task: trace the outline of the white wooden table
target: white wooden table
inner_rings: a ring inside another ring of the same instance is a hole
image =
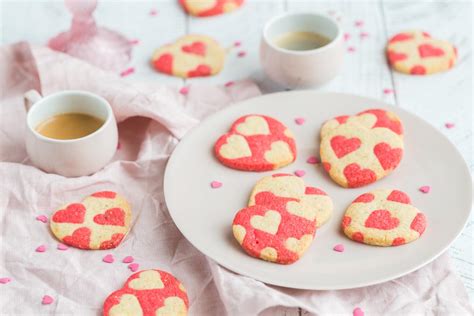
[[[384,1],[250,0],[239,10],[231,14],[203,19],[190,17],[183,13],[176,0],[133,1],[117,0],[100,0],[95,16],[99,24],[121,32],[131,39],[137,39],[141,42],[134,47],[131,65],[135,67],[135,73],[127,77],[127,80],[158,81],[172,85],[182,86],[200,82],[223,84],[228,81],[251,78],[257,81],[263,92],[267,93],[284,89],[266,80],[259,64],[258,50],[262,25],[271,17],[286,11],[317,10],[334,15],[351,37],[346,43],[356,51],[348,53],[341,76],[319,90],[354,93],[381,99],[409,110],[425,119],[446,134],[463,155],[472,172],[474,166],[473,161],[472,37],[472,1],[423,2],[413,1]],[[231,47],[235,41],[242,41],[241,47],[230,49],[224,70],[215,77],[184,80],[157,74],[148,63],[154,49],[188,33],[201,33],[215,37],[224,47]],[[387,67],[383,51],[388,38],[400,30],[421,29],[428,31],[435,37],[448,40],[457,46],[459,53],[459,63],[447,73],[424,77],[406,76],[392,71]],[[71,17],[62,1],[28,0],[0,0],[0,43],[6,44],[24,40],[37,44],[45,44],[48,39],[60,31],[68,29]],[[451,248],[451,257],[473,300],[474,296],[473,263],[473,219]],[[280,314],[306,314],[300,310],[280,309]],[[455,128],[447,129],[443,126],[447,122],[455,123]],[[237,57],[238,51],[244,51],[248,54],[242,58]],[[355,27],[355,20],[363,21],[363,27]],[[395,93],[385,94],[383,89],[393,89]],[[369,37],[361,38],[360,32],[367,32]],[[153,8],[159,13],[154,16],[149,14]]]

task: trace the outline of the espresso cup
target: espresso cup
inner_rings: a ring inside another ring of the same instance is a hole
[[[30,90],[24,96],[27,113],[26,144],[27,152],[33,164],[39,168],[49,173],[54,173],[68,177],[86,176],[94,173],[104,167],[113,157],[117,147],[118,137],[117,124],[111,107],[107,101],[101,97],[85,91],[63,91],[44,97],[34,90]],[[63,140],[46,137],[36,131],[39,124],[56,115],[66,113],[79,113],[91,115],[104,121],[101,127],[92,133],[80,138]]]
[[[275,17],[268,21],[264,27],[261,41],[260,52],[260,60],[266,74],[274,81],[288,88],[302,88],[318,86],[323,84],[334,78],[339,72],[343,63],[344,49],[342,31],[337,22],[328,16],[320,13],[287,13],[282,15]],[[329,39],[329,43],[321,47],[309,50],[291,50],[280,47],[275,44],[275,39],[287,32],[309,32],[321,34]]]

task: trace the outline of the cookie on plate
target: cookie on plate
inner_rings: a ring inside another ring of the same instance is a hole
[[[211,37],[203,35],[187,35],[180,38],[174,43],[163,46],[154,52],[152,59],[152,65],[158,71],[166,74],[184,78],[210,76],[219,73],[224,65],[225,55],[225,50]]]
[[[342,228],[347,237],[355,241],[371,245],[382,246],[399,246],[413,241],[419,238],[425,230],[427,223],[425,215],[415,207],[411,205],[410,199],[406,193],[398,190],[392,190],[382,189],[366,193],[361,195],[355,199],[346,211],[342,221]]]
[[[223,14],[233,11],[240,7],[243,4],[244,0],[179,0],[179,3],[188,14],[200,17],[205,17]]]
[[[175,277],[170,274],[160,270],[154,269],[140,271],[133,274],[129,277],[122,288],[110,294],[106,299],[103,306],[103,316],[109,316],[183,316],[187,315],[189,303],[185,288]]]
[[[323,166],[335,182],[344,187],[354,188],[370,184],[384,177],[393,171],[399,164],[402,158],[404,145],[403,140],[403,128],[400,119],[395,113],[381,109],[370,109],[353,116],[340,116],[326,122],[321,129],[321,136],[320,153]]]
[[[216,142],[214,146],[215,155],[220,162],[230,168],[247,171],[265,171],[277,169],[292,163],[296,158],[296,146],[294,138],[290,130],[280,122],[275,119],[264,115],[252,114],[243,116],[236,120],[232,125],[229,132],[221,136]]]
[[[449,42],[432,38],[428,33],[421,31],[407,31],[394,35],[389,41],[386,50],[389,63],[393,69],[402,73],[414,75],[422,75],[431,74],[448,70],[454,65],[457,59],[457,52],[455,47]]]
[[[110,191],[97,192],[85,198],[82,202],[69,204],[56,211],[51,218],[50,225],[51,230],[57,239],[70,246],[82,249],[108,249],[117,247],[123,239],[130,229],[131,217],[131,209],[129,204],[126,199],[114,192]]]

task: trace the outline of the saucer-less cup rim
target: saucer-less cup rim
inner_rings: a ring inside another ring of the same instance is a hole
[[[299,11],[295,12],[285,13],[279,15],[272,18],[265,24],[263,32],[263,37],[266,43],[272,48],[280,52],[288,54],[303,55],[313,54],[317,52],[321,52],[332,48],[332,46],[337,45],[337,43],[342,36],[341,28],[337,22],[331,17],[325,14],[317,12],[308,12]],[[302,16],[300,15],[312,16],[316,18],[324,19],[332,23],[337,32],[335,36],[331,38],[329,43],[321,47],[309,50],[292,50],[283,48],[278,46],[274,44],[273,39],[269,37],[268,33],[271,27],[277,22],[282,19],[293,19],[297,16]]]
[[[103,131],[111,121],[113,117],[113,112],[111,107],[105,99],[95,94],[81,90],[64,90],[46,96],[42,96],[40,100],[34,103],[28,111],[27,116],[27,125],[30,131],[38,138],[46,142],[59,143],[69,143],[83,141],[93,137]],[[32,121],[35,113],[41,106],[45,106],[44,104],[50,102],[52,98],[59,97],[70,96],[73,95],[79,95],[88,97],[97,100],[106,110],[106,118],[100,128],[93,132],[83,137],[70,139],[57,139],[44,136],[35,130],[37,126],[46,120],[54,116],[54,115],[70,113],[81,113],[90,114],[78,111],[76,112],[71,111],[59,112],[45,118],[34,126]]]

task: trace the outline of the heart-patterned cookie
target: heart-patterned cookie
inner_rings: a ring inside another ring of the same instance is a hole
[[[232,227],[233,235],[245,251],[251,256],[265,260],[282,264],[291,264],[298,260],[310,246],[316,232],[318,217],[327,220],[331,214],[333,206],[331,199],[321,190],[313,187],[306,187],[302,179],[288,174],[277,174],[262,178],[256,185],[249,200],[249,206],[239,211],[235,216]]]
[[[382,246],[398,246],[416,240],[422,235],[425,230],[427,223],[425,215],[411,204],[410,199],[406,193],[398,190],[390,190],[382,189],[363,194],[355,199],[346,211],[342,221],[342,227],[345,234],[353,240],[371,245]]]
[[[203,17],[218,15],[226,13],[233,11],[238,8],[243,4],[244,0],[179,0],[180,4],[187,13],[194,16]]]
[[[457,49],[449,42],[432,38],[428,33],[421,31],[407,31],[394,35],[389,41],[386,50],[389,63],[393,69],[403,73],[415,75],[425,75],[445,71],[451,68],[456,63],[457,57]]]
[[[69,204],[56,211],[51,218],[50,225],[53,234],[61,241],[65,244],[82,249],[108,249],[117,247],[129,231],[131,219],[131,209],[128,202],[123,197],[112,191],[97,192],[85,198],[82,202]]]
[[[392,172],[399,164],[403,155],[403,127],[399,118],[395,113],[379,109],[370,109],[353,116],[340,116],[326,122],[321,129],[321,136],[320,153],[323,166],[333,180],[341,186],[350,188],[359,187],[370,184]]]
[[[152,65],[159,72],[184,78],[209,76],[220,72],[224,64],[225,55],[225,51],[213,38],[203,35],[187,35],[180,38],[174,43],[163,46],[154,52],[152,59]]]
[[[294,138],[290,130],[280,122],[270,117],[263,115],[252,114],[241,117],[232,124],[229,132],[221,136],[216,142],[214,147],[215,155],[221,163],[231,168],[248,171],[265,171],[277,169],[292,163],[296,158],[296,146]]]
[[[183,316],[187,315],[189,303],[185,288],[175,277],[170,274],[160,270],[153,269],[140,271],[133,274],[129,277],[122,288],[110,294],[104,302],[103,311],[103,316]]]

